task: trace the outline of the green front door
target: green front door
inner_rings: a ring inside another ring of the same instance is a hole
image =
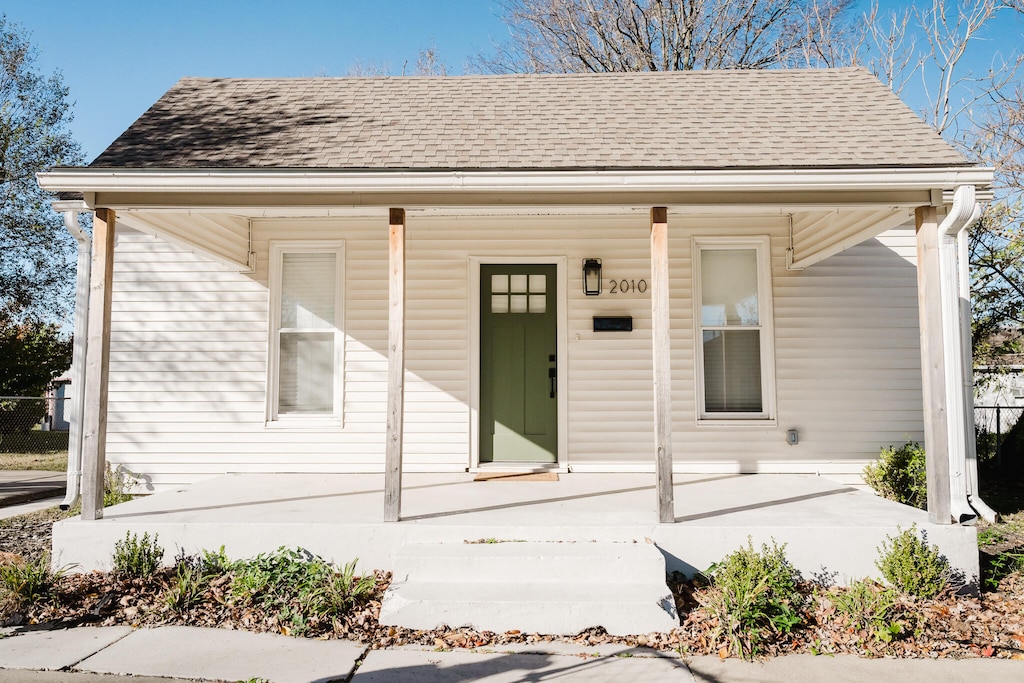
[[[556,265],[481,265],[481,289],[480,462],[557,463],[557,391]]]

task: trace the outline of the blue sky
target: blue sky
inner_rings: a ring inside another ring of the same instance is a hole
[[[356,62],[385,64],[398,75],[406,62],[411,70],[421,49],[434,44],[452,74],[463,73],[466,59],[504,40],[507,35],[495,0],[173,0],[6,0],[0,10],[31,33],[31,42],[39,49],[39,67],[47,74],[59,68],[71,93],[76,118],[71,127],[90,161],[182,76],[263,77],[345,75]],[[989,32],[991,51],[1019,50],[1024,44],[1024,19],[1008,13]],[[882,0],[883,8],[907,4],[893,0]]]
[[[433,43],[453,73],[462,73],[465,59],[504,39],[505,29],[491,0],[253,0],[230,2],[219,0],[179,0],[156,2],[149,0],[6,0],[0,10],[31,33],[31,42],[39,49],[39,65],[46,74],[60,68],[75,105],[72,129],[90,161],[182,76],[263,77],[345,75],[356,62],[388,63],[392,73],[399,74],[407,60],[411,70],[421,49]]]

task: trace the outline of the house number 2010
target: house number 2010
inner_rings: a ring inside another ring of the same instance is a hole
[[[609,293],[613,294],[642,293],[646,293],[648,285],[646,279],[634,280],[629,280],[624,279],[620,280],[611,280]]]

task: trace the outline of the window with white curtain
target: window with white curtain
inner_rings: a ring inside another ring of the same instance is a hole
[[[700,420],[737,419],[764,420],[774,418],[774,367],[771,310],[769,243],[767,238],[694,238],[694,290],[696,303],[698,402]]]
[[[344,257],[342,242],[275,242],[271,248],[270,280],[271,300],[271,340],[268,415],[270,421],[284,423],[296,420],[340,420],[342,400],[343,305]]]

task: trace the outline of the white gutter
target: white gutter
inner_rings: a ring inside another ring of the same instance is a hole
[[[859,191],[952,190],[961,185],[989,186],[993,173],[992,168],[970,167],[935,168],[695,170],[635,171],[577,171],[345,171],[201,169],[119,169],[79,168],[59,169],[37,175],[40,186],[51,192],[238,192],[242,193],[299,192],[321,193],[326,192],[535,192],[686,191]]]
[[[81,484],[82,470],[83,421],[85,390],[85,368],[88,334],[89,289],[91,265],[91,238],[82,228],[78,220],[79,210],[63,211],[65,227],[75,238],[78,244],[72,368],[71,373],[72,401],[70,421],[66,495],[59,508],[68,510],[78,500]]]
[[[999,521],[999,515],[981,499],[978,478],[977,445],[975,434],[972,326],[972,315],[970,286],[969,239],[969,228],[973,221],[957,234],[957,246],[959,265],[959,292],[961,343],[962,393],[964,401],[964,429],[966,437],[966,484],[968,503],[987,521],[993,523]]]
[[[965,398],[965,383],[972,383],[969,359],[969,344],[964,348],[962,293],[963,265],[960,261],[959,238],[981,217],[981,207],[975,200],[975,188],[969,184],[956,188],[950,210],[938,228],[940,267],[940,293],[942,316],[943,357],[945,369],[945,382],[951,513],[959,523],[969,523],[979,515],[971,505],[969,480],[975,481],[975,503],[981,500],[976,497],[977,467],[976,455],[971,459],[969,442],[973,440],[973,413],[967,414],[973,403]],[[991,511],[982,501],[980,506]]]

